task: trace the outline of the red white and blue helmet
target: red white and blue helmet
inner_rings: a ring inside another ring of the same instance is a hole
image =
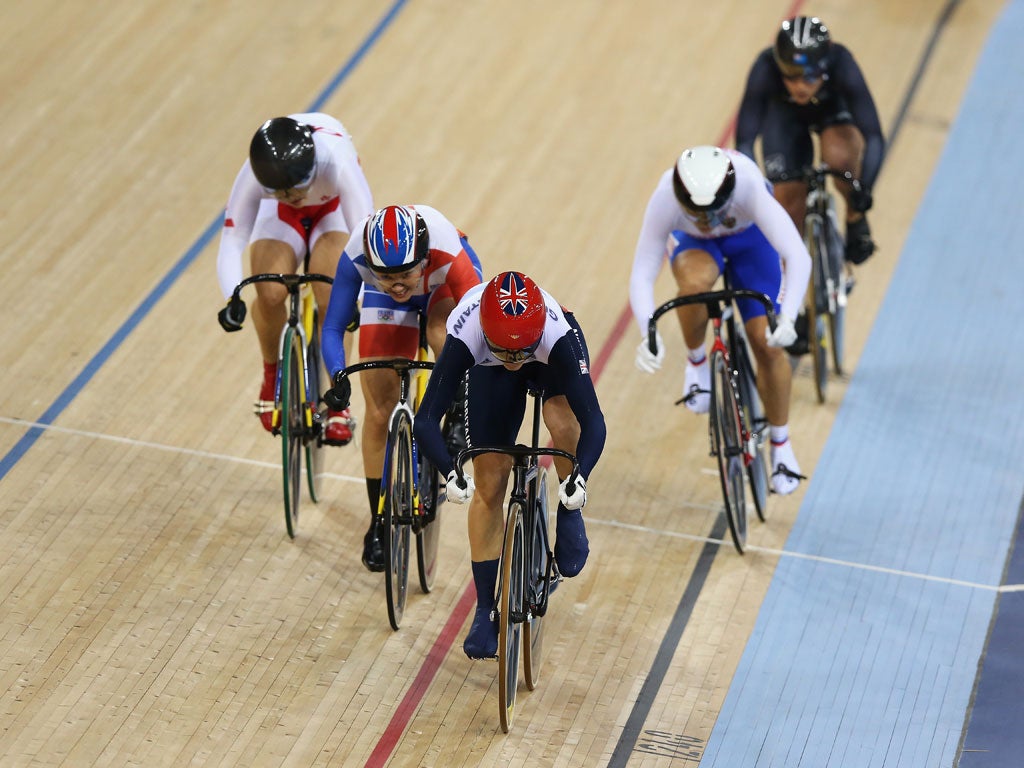
[[[547,315],[547,310],[542,292],[532,279],[520,272],[508,271],[499,274],[489,281],[483,291],[480,303],[480,320],[482,330],[489,347],[493,350],[519,351],[530,353],[537,348],[543,334]]]
[[[379,209],[366,223],[363,234],[364,248],[368,267],[378,273],[398,273],[408,271],[418,264],[427,256],[429,249],[429,238],[425,222],[421,216],[409,207],[392,205]]]

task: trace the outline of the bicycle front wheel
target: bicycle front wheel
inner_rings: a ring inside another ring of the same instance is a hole
[[[747,437],[746,451],[748,460],[746,468],[754,503],[755,511],[762,522],[766,521],[768,513],[769,479],[767,450],[768,436],[768,423],[756,384],[756,376],[745,339],[737,334],[733,347],[734,362],[738,375],[738,389],[743,406],[744,432]]]
[[[746,545],[747,531],[745,496],[744,488],[746,482],[739,408],[730,370],[723,355],[719,352],[714,352],[711,359],[712,372],[711,391],[711,427],[713,447],[717,460],[726,517],[735,547],[742,554]]]
[[[530,690],[534,690],[539,681],[543,655],[543,630],[544,610],[549,588],[547,580],[551,553],[549,548],[548,527],[547,470],[540,467],[537,482],[537,497],[534,503],[534,513],[530,528],[531,533],[527,556],[527,592],[532,613],[523,623],[523,662],[525,685]]]
[[[828,315],[829,337],[833,366],[837,375],[842,375],[843,371],[846,300],[846,276],[844,268],[844,254],[841,248],[843,241],[837,230],[833,219],[829,218],[826,223],[827,237],[823,242],[829,245],[824,251],[825,257],[823,264],[827,267],[826,284],[828,299]]]
[[[417,564],[420,586],[424,593],[430,593],[436,575],[440,538],[440,519],[438,503],[440,476],[438,472],[421,451],[417,451],[418,455],[418,481],[417,486],[420,511],[416,533]]]
[[[297,532],[300,502],[302,467],[303,437],[305,426],[303,387],[303,364],[301,339],[295,329],[288,327],[286,331],[282,350],[281,419],[282,457],[285,519],[287,532],[290,538],[294,538]]]
[[[397,410],[392,420],[388,434],[382,491],[384,495],[383,506],[384,551],[386,566],[385,580],[388,617],[393,630],[399,629],[406,603],[408,585],[412,515],[413,511],[413,472],[412,423],[408,413],[403,410]]]
[[[823,282],[822,269],[822,260],[825,256],[823,223],[819,214],[809,213],[805,222],[805,243],[812,260],[811,294],[806,302],[808,343],[808,351],[811,356],[816,394],[819,403],[824,403],[826,398],[828,373],[827,358],[827,338],[824,318],[828,310],[828,301]]]
[[[517,692],[524,596],[524,543],[523,508],[519,502],[511,501],[501,557],[500,583],[497,603],[499,614],[498,658],[499,672],[499,716],[502,732],[508,733],[513,719]]]

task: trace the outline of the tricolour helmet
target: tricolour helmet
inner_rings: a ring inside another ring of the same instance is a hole
[[[547,308],[541,291],[532,279],[520,272],[508,271],[499,274],[489,281],[483,289],[480,304],[480,317],[481,327],[489,348],[503,362],[521,362],[530,356],[539,344],[544,330],[547,314]]]
[[[404,272],[413,268],[427,256],[429,248],[429,237],[424,219],[409,207],[392,205],[379,209],[366,223],[363,234],[364,246],[368,266],[375,271],[383,274]]]
[[[269,190],[281,190],[306,187],[312,182],[316,164],[315,148],[311,128],[288,117],[276,117],[265,122],[253,136],[250,146],[250,161],[253,172],[261,185]]]
[[[684,151],[677,160],[673,174],[673,189],[678,200],[683,207],[694,212],[710,212],[718,210],[728,202],[735,188],[735,169],[726,152],[720,148],[712,146],[698,146]]]
[[[816,17],[800,16],[783,21],[777,36],[773,50],[774,58],[784,77],[794,78],[801,77],[812,80],[822,76],[827,68],[831,42],[828,28]]]

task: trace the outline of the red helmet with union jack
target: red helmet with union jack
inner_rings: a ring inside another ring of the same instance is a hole
[[[506,350],[532,353],[539,343],[544,331],[547,311],[543,295],[536,283],[522,272],[508,271],[499,274],[489,281],[483,291],[480,303],[480,322],[486,341],[492,350]]]

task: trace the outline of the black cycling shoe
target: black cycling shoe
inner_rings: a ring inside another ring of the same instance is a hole
[[[873,253],[876,247],[871,237],[870,227],[865,216],[855,221],[847,223],[845,257],[848,262],[855,264],[860,264],[867,260]]]
[[[384,572],[386,564],[382,538],[384,532],[383,525],[377,522],[376,517],[364,537],[364,547],[362,557],[362,562],[367,569],[372,572]]]

